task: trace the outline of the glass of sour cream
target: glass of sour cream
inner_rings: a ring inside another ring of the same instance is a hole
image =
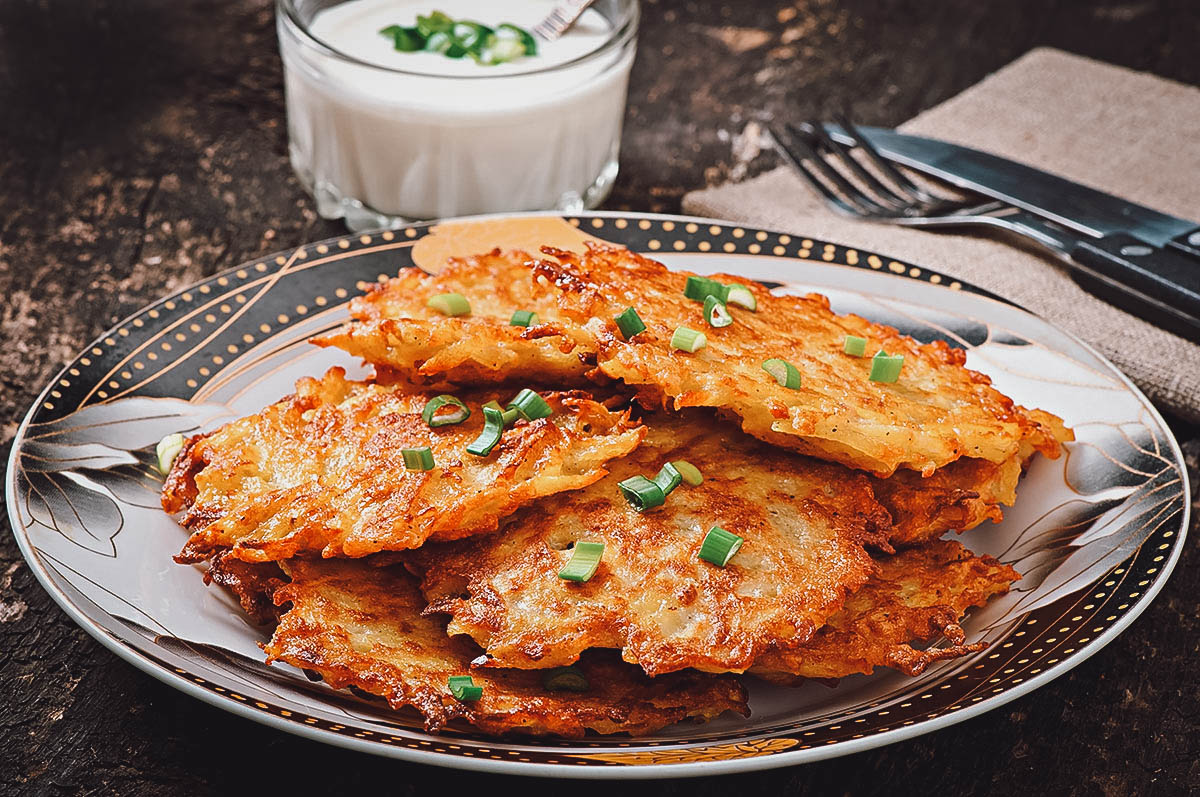
[[[277,0],[277,25],[284,68],[291,163],[325,218],[343,218],[351,230],[394,226],[405,221],[513,211],[558,209],[570,212],[597,206],[607,195],[615,178],[629,72],[635,54],[638,0],[598,0],[560,40],[538,43],[538,54],[495,65],[482,65],[469,58],[453,59],[435,52],[400,52],[380,30],[391,25],[412,26],[418,16],[437,11],[493,27],[507,22],[529,30],[554,6],[554,0]]]

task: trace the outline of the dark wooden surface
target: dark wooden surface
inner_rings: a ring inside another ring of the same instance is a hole
[[[114,321],[163,293],[259,254],[341,232],[339,226],[319,220],[287,166],[281,76],[268,0],[93,0],[6,0],[0,8],[0,370],[4,457],[18,421],[42,384],[82,346]],[[746,776],[611,787],[503,780],[371,758],[301,740],[219,711],[168,688],[115,658],[69,621],[36,584],[7,533],[0,544],[0,792],[7,794],[209,794],[297,792],[415,794],[435,789],[662,793],[960,794],[977,793],[1181,794],[1200,790],[1199,559],[1194,542],[1153,606],[1119,639],[1059,681],[991,713],[941,732],[882,749],[812,765]],[[785,2],[661,2],[647,2],[618,182],[610,207],[676,211],[683,192],[773,166],[773,156],[757,151],[755,125],[780,115],[802,118],[844,106],[865,122],[894,124],[964,88],[1033,46],[1049,45],[1200,84],[1200,11],[1193,0],[1106,0],[1090,3],[1014,0],[1005,3],[833,0]],[[1200,429],[1176,424],[1195,481]]]

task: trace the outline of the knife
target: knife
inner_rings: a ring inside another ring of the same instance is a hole
[[[980,151],[932,139],[908,135],[882,128],[856,126],[856,131],[885,158],[965,190],[996,199],[1077,234],[1067,254],[1089,279],[1086,287],[1124,307],[1132,301],[1140,306],[1128,308],[1157,324],[1193,340],[1200,340],[1200,223],[1170,216],[1042,171]],[[853,145],[856,141],[839,126],[827,123],[826,131],[842,144]]]

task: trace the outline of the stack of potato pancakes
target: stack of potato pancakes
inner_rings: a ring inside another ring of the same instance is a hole
[[[494,734],[645,734],[681,720],[748,712],[742,673],[779,683],[838,678],[887,666],[915,676],[933,661],[977,652],[958,624],[967,610],[1008,589],[1019,573],[941,536],[1000,518],[1030,457],[1056,457],[1071,434],[1056,416],[1018,406],[965,365],[965,353],[940,341],[923,344],[859,317],[835,315],[824,297],[779,295],[737,276],[678,273],[623,248],[592,243],[582,255],[545,247],[539,256],[506,251],[450,261],[436,276],[410,268],[351,303],[352,322],[313,343],[340,348],[374,366],[374,379],[350,382],[341,368],[298,382],[295,393],[251,416],[186,441],[165,482],[162,504],[191,532],[177,562],[209,562],[208,580],[232,589],[252,619],[275,626],[266,656],[317,673],[335,688],[351,686],[420,712],[431,730],[458,719]]]

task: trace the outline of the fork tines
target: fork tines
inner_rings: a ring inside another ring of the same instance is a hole
[[[532,31],[534,35],[545,41],[552,41],[560,37],[576,20],[590,4],[591,0],[564,0],[558,3],[545,18],[532,27]]]

